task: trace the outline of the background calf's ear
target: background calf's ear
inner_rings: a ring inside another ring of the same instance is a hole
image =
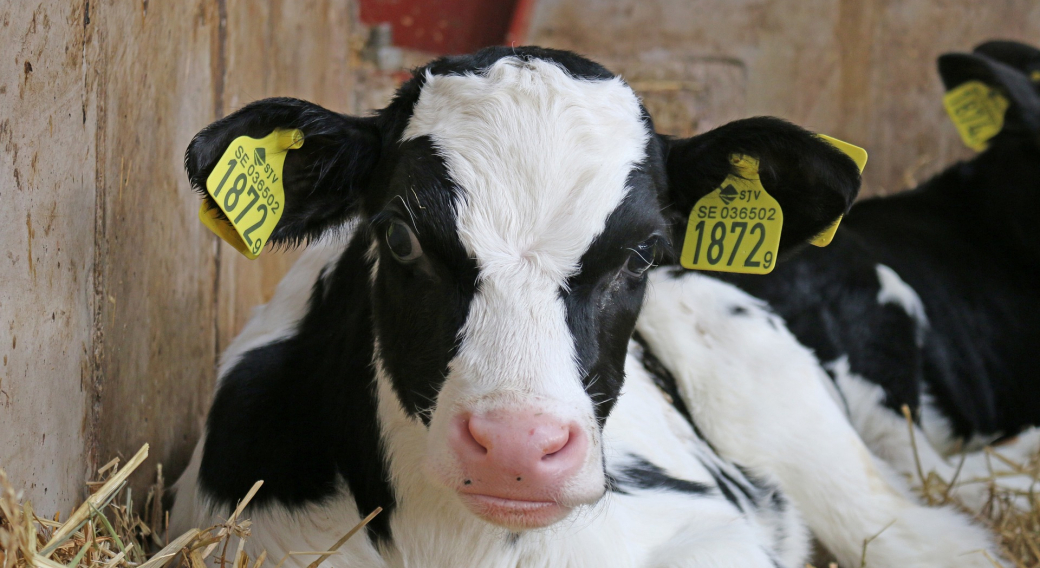
[[[345,116],[305,101],[287,98],[273,98],[254,102],[210,125],[198,133],[189,145],[185,155],[185,165],[191,185],[207,200],[213,201],[206,191],[206,180],[232,142],[240,136],[263,138],[276,129],[298,129],[303,132],[304,142],[301,148],[287,151],[282,175],[285,197],[285,207],[280,220],[271,237],[271,243],[294,243],[318,236],[328,229],[343,223],[356,213],[365,187],[380,155],[381,137],[375,119]]]
[[[778,202],[783,212],[783,225],[779,248],[781,255],[799,247],[814,238],[848,210],[857,195],[861,181],[859,168],[851,158],[815,134],[780,119],[771,117],[757,117],[732,122],[701,135],[686,139],[667,141],[668,149],[666,166],[671,210],[682,218],[676,218],[678,237],[683,235],[692,208],[699,199],[716,189],[728,175],[738,173],[731,161],[732,155],[745,155],[759,160],[759,174],[763,188]]]
[[[1009,104],[1004,119],[1004,130],[1034,133],[1040,132],[1040,97],[1034,84],[1023,71],[984,55],[961,53],[949,53],[938,57],[938,70],[947,91],[953,90],[971,81],[978,81],[995,90],[1006,98]],[[1007,49],[986,48],[986,43],[976,49],[995,51],[1007,56]]]

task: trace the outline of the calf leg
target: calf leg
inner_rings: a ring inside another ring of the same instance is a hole
[[[997,490],[1015,495],[1011,502],[1017,507],[1030,509],[1028,494],[1034,483],[1032,476],[1016,473],[1012,464],[1026,463],[1040,449],[1040,431],[1032,428],[994,450],[1000,457],[990,455],[984,451],[967,452],[946,457],[934,444],[951,446],[948,436],[942,428],[934,427],[928,431],[916,423],[910,428],[905,417],[896,413],[882,403],[886,395],[881,387],[852,373],[845,359],[840,359],[827,365],[847,406],[849,418],[866,445],[880,458],[915,485],[923,484],[922,476],[927,478],[932,472],[947,483],[954,483],[948,496],[973,512],[980,512],[991,499],[991,479]],[[937,423],[936,418],[928,418],[921,423]],[[925,409],[926,413],[935,414],[935,410]]]
[[[782,564],[780,560],[773,557],[762,547],[748,546],[748,542],[755,542],[756,538],[745,523],[736,523],[731,525],[715,527],[711,530],[705,530],[701,527],[692,527],[687,531],[681,531],[667,543],[655,551],[646,568],[799,568],[792,565]]]
[[[699,428],[722,455],[776,481],[799,508],[809,526],[844,566],[858,566],[863,558],[867,566],[888,567],[992,566],[983,551],[995,556],[990,535],[951,508],[929,508],[916,503],[907,492],[898,490],[899,478],[871,454],[825,386],[829,379],[815,359],[760,302],[731,286],[694,273],[676,275],[659,270],[653,274],[648,299],[637,328],[664,364],[671,370]]]

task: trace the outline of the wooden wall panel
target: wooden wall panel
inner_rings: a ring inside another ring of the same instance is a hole
[[[274,96],[289,96],[308,100],[340,112],[347,112],[352,108],[353,82],[349,67],[353,7],[348,0],[309,0],[302,2],[283,0],[228,0],[227,76],[224,96],[225,112],[231,112],[257,99]],[[282,277],[299,255],[297,250],[284,250],[270,247],[256,260],[249,260],[221,241],[219,255],[219,298],[218,321],[220,350],[226,347],[248,320],[253,308],[269,300]]]
[[[85,494],[83,482],[99,464],[116,455],[128,456],[148,441],[152,458],[133,480],[138,491],[152,479],[156,462],[164,464],[168,482],[182,469],[202,428],[212,392],[218,351],[245,321],[251,308],[267,299],[296,254],[266,253],[260,262],[248,263],[207,231],[197,220],[198,199],[186,184],[182,155],[193,134],[226,112],[256,98],[278,94],[301,97],[345,111],[353,107],[350,36],[355,20],[349,0],[278,1],[192,0],[181,2],[80,1],[7,3],[0,7],[0,45],[11,46],[10,57],[0,59],[0,394],[0,467],[25,486],[38,511],[66,510]]]
[[[93,137],[96,124],[94,102],[83,60],[91,36],[84,23],[83,6],[56,1],[40,3],[4,3],[0,9],[0,43],[5,49],[0,61],[0,465],[33,499],[37,511],[68,513],[70,504],[82,495],[86,470],[83,439],[87,401],[92,392],[95,198]]]
[[[865,174],[864,195],[892,193],[970,153],[961,145],[941,106],[942,89],[935,70],[935,58],[943,52],[969,49],[986,39],[999,37],[1040,42],[1040,5],[1033,0],[715,0],[539,0],[529,35],[530,42],[576,50],[596,58],[637,57],[641,54],[675,54],[712,61],[734,62],[746,71],[746,102],[734,98],[730,112],[742,115],[773,114],[866,147],[872,156]]]
[[[88,448],[96,465],[115,455],[131,456],[143,443],[151,443],[151,464],[140,469],[136,484],[139,488],[154,474],[154,463],[163,463],[168,473],[179,472],[186,463],[211,398],[215,353],[215,246],[210,234],[197,219],[199,200],[188,185],[183,168],[183,152],[192,136],[214,118],[214,71],[221,72],[217,3],[209,0],[133,3],[114,0],[105,3],[91,2],[100,49],[93,67],[98,83],[99,129],[97,139],[98,175],[104,218],[99,235],[102,266],[98,273],[103,291],[100,318],[100,391]]]

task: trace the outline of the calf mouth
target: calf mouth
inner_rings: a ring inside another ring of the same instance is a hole
[[[548,527],[566,518],[574,508],[551,500],[539,500],[521,499],[476,493],[459,492],[459,495],[465,506],[474,514],[489,523],[515,531],[536,529]]]

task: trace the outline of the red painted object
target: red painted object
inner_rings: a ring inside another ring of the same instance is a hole
[[[471,52],[482,47],[507,44],[507,40],[516,41],[526,34],[526,29],[533,0],[360,0],[360,18],[363,23],[371,25],[387,22],[391,23],[393,34],[393,44],[397,46],[442,54],[455,54]]]

